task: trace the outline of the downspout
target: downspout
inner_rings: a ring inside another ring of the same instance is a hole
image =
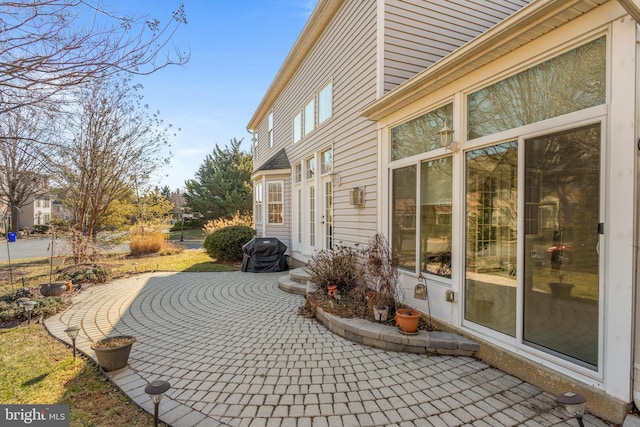
[[[634,167],[635,173],[635,203],[634,201],[635,210],[634,219],[635,241],[633,246],[635,251],[634,280],[633,288],[635,295],[635,303],[633,309],[633,314],[632,323],[634,332],[633,377],[633,402],[636,407],[640,407],[640,328],[638,324],[639,317],[638,313],[640,306],[640,293],[637,288],[640,278],[640,273],[637,268],[640,264],[640,252],[638,251],[640,239],[640,210],[637,205],[640,201],[640,172],[639,168],[640,148],[640,136],[638,132],[640,125],[638,114],[640,110],[640,86],[637,82],[640,75],[640,65],[638,60],[640,57],[640,25],[638,23],[636,15],[633,15],[636,20],[636,67],[635,71],[636,79],[635,94],[634,133],[636,138],[637,148]]]

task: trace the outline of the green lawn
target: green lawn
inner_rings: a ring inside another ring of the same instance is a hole
[[[79,357],[74,362],[71,349],[48,334],[42,325],[33,324],[20,326],[0,331],[0,402],[7,404],[70,404],[71,426],[153,426],[153,417],[140,409],[126,396],[104,379],[92,364]],[[171,255],[132,258],[124,254],[104,256],[99,262],[111,269],[114,278],[145,272],[158,271],[212,272],[237,270],[237,265],[217,264],[201,249],[194,249]],[[12,261],[14,288],[22,287],[23,279],[26,287],[34,287],[48,279],[49,271],[47,257]],[[0,282],[0,292],[12,290],[7,275],[3,273]],[[0,262],[0,272],[8,272],[8,262]]]

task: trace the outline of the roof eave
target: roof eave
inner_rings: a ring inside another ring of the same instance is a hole
[[[487,55],[487,52],[495,52],[499,49],[503,51],[502,55],[515,49],[540,36],[541,24],[553,17],[564,15],[569,19],[575,18],[577,9],[583,14],[605,2],[596,0],[539,0],[533,2],[437,62],[361,110],[360,114],[368,119],[377,121],[454,81],[458,78],[496,59],[495,55]],[[635,3],[640,0],[626,0],[627,3]]]
[[[319,0],[310,17],[287,56],[253,115],[247,126],[247,130],[256,130],[260,122],[270,109],[272,105],[290,80],[313,47],[337,11],[345,0]]]

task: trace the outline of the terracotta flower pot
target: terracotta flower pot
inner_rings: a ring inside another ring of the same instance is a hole
[[[400,309],[396,310],[395,321],[398,328],[402,333],[412,334],[417,333],[418,325],[421,314],[419,311],[412,309]]]
[[[137,340],[132,336],[123,335],[121,336],[108,337],[95,342],[91,345],[91,349],[95,352],[98,362],[104,371],[110,371],[124,368],[127,364],[133,343]]]
[[[331,285],[327,287],[328,291],[328,295],[330,298],[334,298],[335,294],[336,293],[338,289],[336,285]]]

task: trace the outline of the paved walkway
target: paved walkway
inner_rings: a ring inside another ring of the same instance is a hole
[[[69,325],[81,326],[78,348],[92,357],[91,342],[109,335],[128,334],[137,336],[127,368],[109,374],[115,383],[138,404],[151,413],[153,408],[144,390],[146,383],[161,378],[172,386],[160,405],[160,419],[173,426],[241,426],[308,427],[407,426],[576,426],[576,420],[568,420],[564,409],[555,405],[554,396],[470,357],[431,356],[390,352],[353,343],[328,331],[316,321],[298,316],[297,311],[304,298],[283,292],[277,285],[278,274],[229,273],[162,273],[146,274],[87,289],[76,295],[70,308],[46,321],[46,326],[56,337],[69,342],[64,330]],[[587,414],[584,424],[594,426],[607,425]]]

